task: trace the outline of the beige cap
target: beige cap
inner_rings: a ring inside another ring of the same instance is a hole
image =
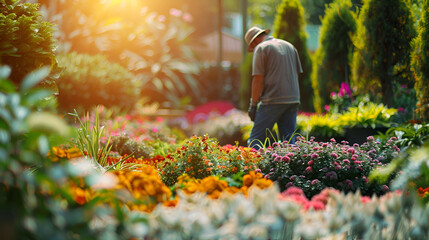
[[[264,30],[256,26],[251,28],[246,32],[245,36],[245,40],[248,46],[248,51],[251,52],[253,51],[253,48],[251,48],[251,44],[260,34],[264,32],[267,34],[270,32],[270,29],[266,29]]]

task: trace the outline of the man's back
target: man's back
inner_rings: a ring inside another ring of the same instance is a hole
[[[264,84],[261,96],[262,105],[263,104],[300,103],[299,87],[298,78],[298,73],[302,73],[302,69],[297,51],[293,45],[286,41],[272,37],[268,37],[255,48],[253,59],[253,70],[252,75],[264,75]]]

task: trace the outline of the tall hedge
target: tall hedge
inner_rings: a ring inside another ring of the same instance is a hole
[[[319,40],[319,47],[315,55],[312,74],[312,84],[315,96],[314,101],[315,110],[321,113],[321,107],[328,103],[330,93],[339,89],[342,82],[349,82],[351,74],[351,65],[353,48],[352,36],[356,30],[356,14],[351,10],[353,6],[351,0],[337,0],[329,4],[322,22],[321,32]]]
[[[312,63],[306,43],[307,39],[307,35],[304,29],[306,25],[304,14],[304,10],[299,0],[283,0],[278,8],[273,28],[273,36],[287,41],[294,45],[298,52],[302,64],[303,72],[299,77],[301,100],[301,110],[308,111],[313,111],[313,91],[311,83],[311,77]]]
[[[24,3],[20,3],[19,0],[0,0],[0,65],[7,65],[11,67],[12,71],[10,78],[18,87],[26,75],[35,70],[44,66],[55,66],[55,61],[54,51],[55,49],[55,40],[53,37],[53,24],[43,21],[42,17],[40,13],[38,4]]]
[[[410,67],[410,55],[412,51],[411,42],[416,35],[413,16],[408,4],[405,0],[392,0],[388,1],[372,0],[365,0],[359,15],[357,35],[355,42],[357,47],[353,57],[353,82],[360,92],[371,92],[381,97],[384,104],[391,107],[393,103],[393,83],[408,84],[412,84],[412,73]]]
[[[429,0],[423,0],[423,5],[422,9],[427,9],[424,11],[422,11],[422,15],[419,22],[418,27],[419,32],[418,36],[415,41],[415,50],[413,56],[413,67],[415,72],[416,80],[415,88],[418,101],[417,106],[417,111],[418,115],[426,121],[429,121],[429,14],[427,10],[429,7]]]

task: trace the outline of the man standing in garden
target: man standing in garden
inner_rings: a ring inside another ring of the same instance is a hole
[[[251,27],[245,35],[245,40],[248,46],[248,51],[253,52],[252,73],[252,90],[250,102],[250,106],[248,112],[249,116],[254,123],[250,136],[248,140],[248,145],[257,149],[263,144],[266,138],[270,136],[275,123],[277,123],[279,133],[278,140],[287,140],[291,143],[295,142],[294,134],[296,127],[296,121],[300,99],[298,78],[298,74],[303,72],[297,50],[292,44],[286,41],[268,36],[270,29],[264,30],[258,27]]]

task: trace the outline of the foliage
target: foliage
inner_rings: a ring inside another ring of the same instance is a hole
[[[188,23],[192,17],[180,10],[172,8],[169,15],[163,15],[148,11],[144,2],[138,1],[91,1],[79,0],[71,2],[65,1],[53,0],[46,3],[48,12],[46,14],[58,27],[59,40],[63,46],[62,51],[67,52],[71,51],[90,55],[101,54],[107,57],[109,61],[120,64],[139,77],[142,88],[142,95],[149,97],[153,101],[161,102],[168,101],[172,104],[180,103],[180,99],[188,95],[198,100],[201,95],[199,85],[195,75],[199,73],[199,68],[194,55],[190,48],[193,29]],[[96,15],[90,9],[97,9]],[[122,102],[127,102],[125,97]],[[134,90],[138,89],[128,88]]]
[[[301,0],[303,6],[305,10],[306,18],[307,22],[310,24],[320,25],[321,23],[323,26],[323,21],[322,19],[326,16],[327,12],[327,7],[335,1],[333,0],[314,1],[310,0]],[[353,8],[354,11],[356,11],[360,8],[362,4],[362,0],[352,0]]]
[[[88,110],[95,106],[101,104],[108,107],[117,106],[124,108],[132,106],[136,103],[139,97],[141,85],[141,81],[126,69],[118,64],[108,61],[106,57],[99,55],[92,56],[85,54],[74,53],[57,56],[58,66],[63,69],[60,77],[57,81],[57,85],[59,92],[58,101],[61,108],[65,110],[70,110],[78,108],[82,108]]]
[[[43,20],[37,4],[26,3],[22,3],[18,0],[0,0],[0,65],[8,65],[12,68],[12,72],[9,77],[18,87],[22,80],[26,76],[31,72],[44,66],[55,67],[56,63],[54,53],[56,47],[53,35],[53,24]],[[44,83],[49,83],[49,80],[44,80]]]
[[[33,239],[64,238],[70,237],[76,229],[80,230],[81,237],[88,237],[90,230],[86,223],[94,217],[99,217],[103,214],[97,216],[85,217],[90,211],[86,208],[77,208],[72,197],[67,191],[69,184],[63,180],[70,175],[67,169],[51,162],[45,157],[49,150],[51,144],[58,144],[58,140],[70,137],[68,125],[61,118],[46,112],[35,112],[36,106],[43,98],[52,94],[50,91],[32,88],[49,75],[48,69],[44,68],[32,73],[22,81],[19,93],[15,90],[13,83],[7,79],[11,69],[3,66],[0,70],[1,86],[1,110],[0,125],[1,129],[0,156],[0,211],[2,216],[9,216],[7,225],[2,219],[2,227],[7,226],[3,235],[12,239]],[[58,222],[59,217],[63,219],[62,224]],[[65,196],[61,200],[56,197]],[[68,206],[68,212],[63,206]]]
[[[349,82],[350,78],[353,47],[352,37],[356,30],[356,14],[351,10],[352,6],[351,0],[337,0],[330,4],[326,11],[325,15],[322,21],[321,33],[319,38],[320,46],[316,52],[312,74],[312,85],[315,93],[314,104],[317,112],[321,112],[320,107],[325,105],[329,99],[329,92],[334,91],[344,82]]]
[[[366,93],[372,91],[373,94],[381,94],[383,99],[383,103],[389,107],[393,106],[393,83],[406,84],[412,84],[412,74],[410,66],[411,40],[415,37],[416,33],[414,26],[414,20],[407,1],[403,0],[385,1],[365,0],[359,15],[357,32],[354,41],[356,47],[353,58],[353,85],[357,87],[359,94]]]
[[[308,139],[311,135],[318,141],[327,141],[333,137],[338,139],[340,137],[345,135],[343,127],[342,122],[338,120],[338,116],[334,114],[315,114],[310,116],[300,115],[297,120],[297,132]]]
[[[122,136],[113,136],[110,142],[111,146],[111,151],[117,152],[122,156],[126,155],[130,155],[134,157],[135,158],[149,158],[153,150],[154,149],[149,146],[147,146],[144,142],[140,142],[125,135],[120,135]]]
[[[301,100],[301,104],[300,108],[305,111],[312,111],[313,109],[312,101],[314,93],[311,83],[311,75],[312,65],[311,60],[306,43],[307,39],[307,36],[304,30],[306,23],[304,17],[304,10],[299,0],[283,0],[281,4],[278,8],[273,28],[273,36],[277,38],[285,40],[291,43],[297,49],[302,66],[303,72],[299,77],[299,84]]]
[[[398,109],[398,113],[395,116],[393,121],[400,123],[405,123],[412,120],[416,119],[415,115],[416,109],[417,100],[416,95],[416,91],[413,87],[409,87],[403,83],[402,85],[395,83],[393,92],[394,92],[393,106]]]
[[[386,140],[386,138],[394,137],[398,138],[398,145],[403,151],[409,148],[415,148],[423,146],[425,141],[429,140],[429,124],[407,124],[400,126],[389,128],[383,136]]]
[[[240,147],[229,145],[222,147],[219,146],[217,140],[213,138],[209,138],[207,134],[203,137],[194,136],[184,142],[185,143],[177,148],[176,151],[166,156],[165,161],[158,166],[160,170],[162,179],[167,186],[171,186],[176,183],[178,178],[185,173],[193,178],[201,179],[205,177],[211,176],[228,177],[238,172],[242,172],[246,173],[254,169],[257,161],[259,161],[258,155],[249,148]]]
[[[416,79],[415,89],[418,102],[417,105],[417,112],[419,116],[427,122],[429,119],[429,66],[429,42],[428,38],[429,30],[429,15],[428,11],[423,11],[421,18],[418,24],[418,34],[417,38],[413,42],[414,47],[414,51],[412,56],[412,63],[413,69],[415,73]],[[423,0],[423,4],[422,9],[428,9],[429,5],[428,0]]]
[[[391,121],[392,116],[397,113],[397,109],[392,108],[388,108],[382,104],[376,104],[372,102],[365,103],[361,101],[357,107],[351,107],[345,112],[339,116],[338,121],[341,122],[344,126],[353,127],[359,127],[370,128],[375,129],[377,126],[390,127]]]
[[[419,147],[413,146],[407,149],[407,151],[402,152],[400,156],[390,163],[390,164],[371,173],[370,178],[377,180],[380,182],[385,182],[389,175],[393,172],[399,172],[398,176],[394,180],[391,185],[393,189],[404,189],[408,191],[417,192],[422,202],[426,205],[429,203],[428,189],[429,183],[429,176],[428,157],[429,149],[427,143]]]
[[[301,188],[308,197],[314,196],[325,188],[334,188],[346,192],[360,190],[364,195],[381,194],[387,191],[387,186],[382,186],[375,183],[369,183],[368,176],[371,171],[377,167],[382,166],[391,161],[398,153],[399,149],[394,145],[390,145],[385,148],[380,148],[379,144],[373,138],[369,138],[368,141],[360,146],[357,144],[350,146],[346,144],[348,142],[338,143],[333,139],[330,142],[320,143],[313,140],[305,141],[300,137],[294,146],[286,143],[276,143],[271,147],[262,152],[262,159],[259,164],[261,171],[267,178],[277,182],[281,190],[294,186]]]

